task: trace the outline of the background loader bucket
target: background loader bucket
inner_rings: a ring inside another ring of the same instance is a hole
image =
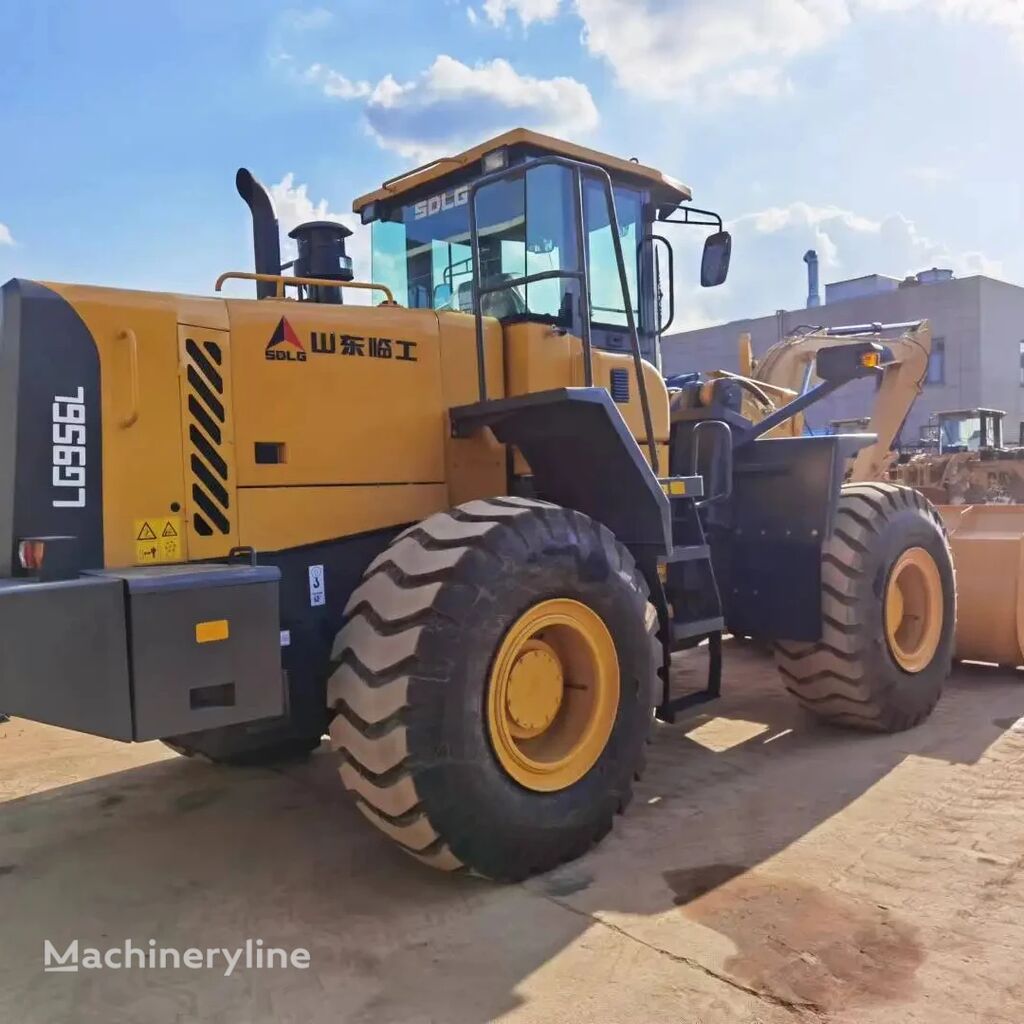
[[[949,532],[956,574],[957,598],[956,658],[1015,666],[1024,664],[1024,613],[1021,582],[1024,577],[1024,505],[939,505],[938,509]]]

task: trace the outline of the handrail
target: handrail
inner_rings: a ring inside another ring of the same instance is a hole
[[[388,191],[393,191],[392,186],[405,179],[409,178],[438,165],[449,163],[459,166],[463,166],[463,161],[451,156],[445,156],[436,158],[426,163],[388,179],[382,183],[382,189]]]
[[[520,277],[507,280],[503,279],[497,284],[480,286],[478,294],[481,296],[520,287],[532,283],[545,280],[566,278],[580,280],[583,276],[583,272],[566,269],[542,271]]]
[[[733,454],[732,431],[728,423],[721,420],[703,420],[695,423],[691,436],[692,448],[691,475],[702,475],[699,468],[700,440],[701,433],[709,431],[713,434],[717,430],[725,435],[726,451],[728,452],[727,471],[724,475],[727,483],[723,491],[717,494],[712,493],[703,499],[697,502],[697,507],[702,508],[715,503],[726,500],[731,497],[733,488]]]
[[[117,340],[124,340],[128,342],[131,404],[129,413],[120,419],[119,426],[123,429],[128,429],[138,421],[139,415],[139,382],[138,341],[135,333],[130,327],[118,331]]]
[[[668,291],[669,307],[669,315],[667,321],[663,324],[658,324],[658,337],[666,332],[674,321],[675,317],[674,272],[674,251],[669,239],[660,234],[652,233],[647,233],[641,239],[638,245],[638,254],[642,249],[645,243],[652,242],[652,252],[654,243],[660,241],[665,245],[668,257],[668,273],[669,287]],[[657,295],[658,277],[655,271],[653,285]],[[660,308],[656,311],[660,314]]]
[[[486,367],[481,296],[500,289],[490,286],[484,287],[481,282],[481,264],[476,205],[477,193],[483,188],[502,180],[523,175],[534,168],[547,165],[564,166],[573,172],[573,198],[576,209],[576,243],[580,270],[556,272],[558,276],[579,278],[581,285],[581,340],[583,348],[585,386],[593,386],[593,373],[589,271],[582,184],[584,172],[597,178],[601,183],[605,196],[618,273],[624,304],[651,467],[656,476],[660,470],[637,326],[632,307],[610,175],[602,167],[556,155],[548,155],[522,164],[505,168],[479,178],[470,185],[468,196],[469,229],[473,258],[472,275],[478,369],[479,400],[487,400]],[[517,283],[526,284],[535,279],[548,279],[556,274],[546,271],[519,279]],[[510,282],[503,281],[501,289],[509,288]]]
[[[275,282],[276,286],[276,298],[284,298],[284,288],[288,286],[301,286],[343,288],[362,290],[374,290],[382,292],[386,295],[386,305],[397,305],[392,292],[388,286],[374,283],[299,277],[249,272],[228,271],[220,275],[215,283],[215,291],[220,292],[225,281],[232,279]]]
[[[649,399],[640,348],[638,330],[634,314],[622,249],[621,236],[610,176],[602,169],[596,168],[601,174],[606,198],[613,244],[632,345],[635,371],[640,395],[644,425],[648,442],[652,470],[657,477],[659,471],[659,462],[653,428]]]

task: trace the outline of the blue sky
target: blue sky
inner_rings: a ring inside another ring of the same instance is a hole
[[[691,325],[803,305],[805,248],[818,248],[826,281],[875,271],[899,275],[936,264],[1024,283],[1024,144],[1020,127],[1024,88],[1024,0],[473,0],[326,0],[290,6],[258,0],[176,0],[165,5],[101,0],[0,0],[0,139],[0,279],[19,276],[207,293],[222,269],[249,269],[250,251],[246,210],[233,191],[233,170],[245,163],[274,190],[286,226],[309,215],[347,215],[352,198],[415,163],[521,123],[651,163],[691,184],[697,204],[713,206],[734,224],[734,270],[728,285],[712,293],[694,289],[696,245],[681,245],[682,323]],[[367,244],[357,239],[354,254],[363,261]]]

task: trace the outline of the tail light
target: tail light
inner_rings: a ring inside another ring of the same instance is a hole
[[[30,573],[35,573],[42,569],[45,553],[45,540],[39,539],[20,540],[18,547],[18,558],[22,569]]]
[[[44,581],[76,578],[83,568],[77,538],[64,536],[47,536],[20,539],[18,543],[18,561],[23,572]]]

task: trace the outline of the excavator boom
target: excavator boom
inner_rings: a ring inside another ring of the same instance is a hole
[[[897,324],[871,324],[814,329],[791,334],[771,347],[759,361],[753,357],[749,332],[741,334],[739,341],[739,360],[742,373],[765,388],[779,388],[802,394],[819,382],[815,372],[815,361],[819,351],[861,340],[877,341],[885,347],[882,375],[869,421],[864,432],[874,434],[877,440],[858,451],[848,471],[847,480],[857,482],[884,479],[893,457],[891,447],[924,383],[931,349],[931,329],[928,320]]]
[[[849,483],[895,480],[917,488],[935,503],[949,536],[957,576],[958,606],[955,649],[957,658],[1010,666],[1024,664],[1024,506],[1014,503],[1012,482],[1023,476],[1016,453],[1004,453],[1004,459],[982,459],[978,452],[924,455],[893,470],[893,444],[925,380],[931,346],[931,329],[928,322],[813,330],[789,336],[770,348],[760,360],[753,358],[749,333],[739,336],[740,369],[767,392],[771,387],[803,393],[816,384],[815,360],[820,350],[847,343],[854,337],[871,336],[887,349],[881,380],[863,431],[876,435],[875,441],[857,452],[847,470]],[[996,505],[972,501],[968,493],[998,494]],[[980,484],[969,491],[983,477],[988,489]],[[993,410],[975,410],[979,415]]]

